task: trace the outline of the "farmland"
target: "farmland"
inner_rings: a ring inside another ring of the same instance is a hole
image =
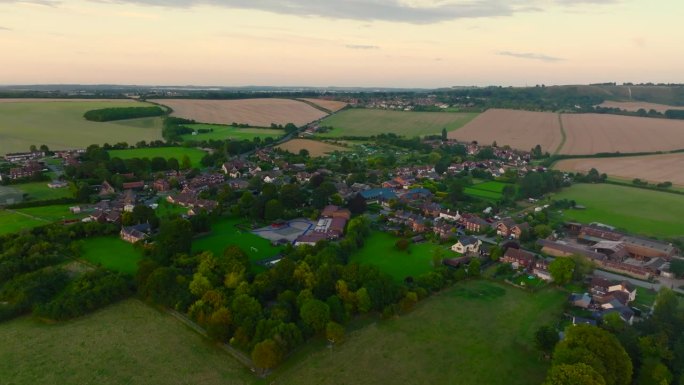
[[[109,153],[111,159],[117,157],[122,159],[143,158],[151,159],[157,157],[161,157],[167,159],[174,158],[181,162],[184,156],[188,156],[193,167],[199,167],[201,160],[206,154],[204,151],[195,148],[177,147],[153,147],[149,148],[143,148],[119,150],[110,150]]]
[[[476,184],[472,186],[466,187],[464,190],[465,194],[476,197],[481,198],[492,200],[498,200],[502,198],[502,192],[504,188],[507,184],[500,182],[492,181]]]
[[[624,229],[634,233],[657,237],[680,236],[684,235],[684,223],[681,219],[684,215],[684,195],[680,195],[643,189],[605,184],[577,184],[554,195],[553,199],[562,199],[575,200],[577,204],[587,208],[583,210],[571,209],[564,212],[564,219],[578,221],[584,223],[598,222]]]
[[[297,154],[300,150],[305,149],[308,151],[310,156],[315,157],[323,156],[336,151],[348,151],[347,148],[326,143],[318,141],[303,139],[293,139],[277,146],[277,148],[293,153]]]
[[[684,107],[671,106],[662,104],[651,103],[645,102],[627,102],[605,101],[598,106],[608,108],[617,108],[628,111],[637,111],[640,109],[644,109],[645,111],[649,111],[652,109],[659,112],[664,112],[668,110],[684,109]]]
[[[445,255],[448,257],[454,257],[457,255],[443,246],[427,243],[411,244],[407,251],[401,251],[396,248],[395,243],[399,239],[389,234],[382,232],[375,232],[365,240],[363,248],[354,253],[351,258],[351,262],[355,262],[363,264],[371,264],[376,266],[382,271],[390,275],[398,280],[402,280],[409,276],[415,277],[433,270],[432,259],[434,250],[441,247],[445,249]]]
[[[193,241],[192,248],[193,252],[206,251],[211,251],[216,255],[221,255],[226,247],[233,245],[239,246],[249,257],[250,261],[254,262],[279,255],[280,249],[271,245],[270,241],[245,230],[239,229],[235,226],[243,222],[238,219],[223,219],[212,224],[212,229],[211,233]]]
[[[562,114],[562,120],[567,136],[567,140],[561,151],[562,154],[582,155],[587,154],[621,152],[621,153],[640,152],[667,151],[684,149],[684,120],[675,120],[599,114]]]
[[[326,116],[324,112],[303,102],[289,99],[267,98],[269,99],[212,100],[168,99],[153,101],[173,109],[172,116],[195,120],[202,123],[225,124],[239,123],[257,127],[270,127],[272,123],[284,125],[290,123],[301,126]]]
[[[351,109],[340,112],[325,119],[321,122],[322,126],[334,127],[331,131],[320,135],[324,137],[331,137],[352,136],[365,137],[387,133],[391,133],[409,137],[440,134],[444,127],[449,131],[457,130],[476,116],[476,113],[417,112],[396,111],[372,109]]]
[[[194,130],[212,130],[211,132],[185,135],[181,136],[183,140],[188,141],[194,140],[198,141],[221,140],[231,139],[238,140],[252,140],[257,137],[263,139],[270,137],[275,139],[280,137],[285,134],[284,130],[278,129],[256,128],[238,128],[226,125],[210,124],[189,124],[185,126]]]
[[[484,281],[470,281],[460,283],[420,303],[411,314],[386,321],[375,323],[349,334],[344,344],[336,346],[333,351],[322,347],[309,353],[298,362],[294,362],[265,383],[290,384],[346,384],[369,385],[393,383],[402,384],[448,384],[459,385],[482,384],[497,385],[540,384],[544,379],[549,363],[539,358],[539,352],[535,347],[533,334],[538,327],[553,322],[562,311],[565,294],[555,290],[543,290],[534,294],[508,286]]]
[[[333,100],[317,99],[313,99],[303,98],[299,99],[314,104],[330,111],[335,112],[340,110],[347,106],[347,103]]]
[[[82,258],[89,262],[103,267],[110,270],[132,275],[136,273],[138,268],[137,263],[142,257],[141,251],[135,249],[133,245],[122,240],[116,237],[101,237],[84,240],[82,248]]]
[[[87,121],[82,117],[85,112],[94,109],[119,107],[146,106],[150,105],[129,100],[101,101],[82,100],[75,101],[38,101],[0,102],[0,155],[5,153],[27,151],[31,145],[47,145],[52,149],[84,148],[92,144],[124,142],[133,143],[143,140],[161,140],[161,118],[145,118],[103,123]]]
[[[558,170],[576,172],[586,172],[593,168],[612,177],[629,180],[636,178],[646,181],[657,183],[669,181],[676,185],[684,186],[684,174],[680,171],[684,169],[684,153],[675,153],[671,154],[665,154],[642,156],[606,158],[591,158],[565,159],[558,162],[553,166]]]
[[[554,152],[562,143],[562,134],[558,115],[554,113],[496,109],[490,109],[478,116],[460,129],[449,133],[449,138],[467,142],[474,141],[484,145],[489,145],[496,141],[499,146],[508,145],[513,148],[527,151],[539,144],[543,151]]]
[[[41,384],[147,384],[151,385],[194,384],[247,384],[253,381],[253,377],[227,354],[167,314],[153,309],[136,300],[126,300],[95,313],[72,321],[49,325],[41,323],[26,317],[0,324],[0,371],[4,382],[18,385]]]

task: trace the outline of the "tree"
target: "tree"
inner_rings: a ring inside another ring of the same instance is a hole
[[[546,238],[552,233],[552,230],[550,226],[543,224],[539,224],[534,227],[534,233],[537,238],[545,239]]]
[[[398,250],[402,251],[406,251],[409,247],[410,246],[410,242],[406,239],[404,238],[400,238],[395,242],[395,246]]]
[[[667,366],[655,358],[648,358],[642,363],[637,382],[640,385],[667,385],[672,384],[673,376]]]
[[[670,262],[670,270],[676,277],[681,278],[684,274],[684,260],[675,258]]]
[[[559,285],[563,285],[568,283],[572,280],[573,274],[575,267],[575,262],[571,258],[565,257],[559,257],[549,264],[549,271],[554,281]]]
[[[192,166],[190,158],[189,159],[188,155],[184,155],[181,161],[181,163],[180,168],[184,170],[189,170]]]
[[[311,327],[314,331],[319,332],[323,331],[330,320],[330,311],[329,307],[326,303],[316,299],[308,299],[302,306],[300,310],[300,316],[304,322],[306,324]]]
[[[555,365],[550,369],[545,382],[544,385],[605,385],[606,383],[599,373],[590,366],[582,363],[578,363],[571,365],[565,364]]]
[[[575,263],[575,267],[573,273],[573,280],[578,281],[582,281],[585,276],[592,274],[595,268],[595,264],[585,256],[577,254],[574,254],[567,257],[572,259]]]
[[[265,219],[271,221],[282,218],[283,216],[283,207],[280,201],[276,199],[271,199],[266,203],[265,210]]]
[[[559,335],[557,331],[553,327],[549,326],[540,326],[535,333],[535,345],[539,350],[543,352],[545,356],[549,356],[558,342],[559,342]]]
[[[372,306],[372,302],[367,290],[365,287],[361,287],[361,288],[357,290],[355,294],[357,302],[357,307],[359,312],[363,314],[371,310]]]
[[[365,199],[361,194],[358,193],[349,201],[348,206],[349,210],[354,214],[361,214],[365,212],[367,208],[366,200]]]
[[[441,137],[442,141],[447,141],[447,132],[446,128],[443,128],[441,132]]]
[[[628,385],[631,381],[633,368],[631,360],[615,336],[600,328],[588,325],[577,325],[567,329],[565,339],[558,343],[554,351],[553,365],[583,363],[590,366],[604,378],[606,385]]]
[[[345,328],[341,325],[335,322],[331,321],[326,324],[326,338],[333,343],[336,344],[342,343],[344,341],[345,333]]]
[[[256,344],[252,352],[251,357],[257,367],[263,370],[271,369],[277,366],[282,360],[282,354],[277,343],[271,339],[267,339]]]
[[[164,265],[168,263],[173,256],[177,254],[190,253],[191,249],[192,239],[193,234],[190,222],[181,218],[174,219],[162,222],[159,232],[156,238],[156,255]]]
[[[475,257],[473,258],[472,258],[468,265],[467,272],[469,277],[479,277],[480,275],[481,263],[479,259],[480,258]]]

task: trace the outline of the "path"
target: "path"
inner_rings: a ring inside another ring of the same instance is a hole
[[[557,115],[562,138],[561,142],[555,150],[552,155],[557,155],[565,144],[567,138],[566,133],[563,126],[562,117],[560,113],[557,114]]]

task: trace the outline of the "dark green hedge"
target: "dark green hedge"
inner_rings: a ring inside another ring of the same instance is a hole
[[[91,121],[102,122],[128,119],[159,116],[166,114],[162,107],[154,106],[151,107],[133,107],[113,108],[109,108],[93,110],[88,111],[84,114],[84,118]]]

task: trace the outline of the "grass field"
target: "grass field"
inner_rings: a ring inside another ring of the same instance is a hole
[[[556,200],[563,199],[575,200],[577,205],[586,206],[585,210],[567,210],[564,214],[565,220],[573,220],[585,223],[599,222],[640,234],[659,237],[676,236],[684,236],[684,195],[678,195],[669,193],[605,184],[576,184],[551,197]]]
[[[135,249],[133,245],[122,240],[117,237],[100,237],[85,240],[83,244],[82,253],[82,258],[87,261],[103,267],[107,269],[132,275],[136,273],[138,268],[137,262],[142,258],[141,252]]]
[[[244,222],[239,219],[223,219],[212,224],[212,233],[202,237],[194,241],[192,247],[193,252],[202,251],[206,250],[211,251],[216,255],[221,255],[226,247],[230,245],[236,245],[246,252],[252,262],[276,256],[281,250],[277,247],[272,246],[269,240],[258,236],[250,232],[238,229],[235,225]]]
[[[193,167],[200,167],[200,160],[207,154],[203,151],[195,148],[177,147],[157,147],[155,148],[141,148],[121,150],[113,150],[109,151],[110,158],[118,157],[122,159],[141,158],[147,158],[151,159],[155,157],[161,157],[167,159],[176,158],[180,163],[185,155],[188,155]]]
[[[52,189],[47,186],[48,182],[33,182],[35,183],[30,183],[15,185],[11,186],[28,195],[27,200],[35,201],[73,197],[73,193],[68,186],[64,188]]]
[[[374,232],[365,240],[363,248],[354,253],[351,258],[351,262],[364,263],[375,265],[382,271],[390,275],[398,280],[402,280],[409,276],[416,277],[422,274],[433,270],[432,259],[434,250],[441,247],[445,249],[445,256],[450,257],[454,257],[457,255],[445,247],[429,243],[411,244],[408,251],[400,251],[394,246],[398,238],[383,232]]]
[[[189,124],[185,126],[194,130],[203,129],[213,129],[213,132],[205,133],[199,133],[196,135],[183,135],[181,139],[188,141],[194,140],[198,141],[209,140],[224,140],[228,139],[243,140],[252,140],[257,137],[263,139],[270,137],[275,139],[280,137],[285,134],[284,130],[279,129],[261,128],[238,128],[226,125],[208,124]]]
[[[48,384],[90,384],[107,385],[130,384],[162,385],[199,384],[208,385],[229,384],[249,384],[254,378],[228,355],[170,316],[151,308],[136,300],[127,300],[90,315],[72,321],[50,325],[39,323],[27,317],[0,324],[0,371],[3,383],[19,385]]]
[[[148,141],[161,139],[161,118],[147,118],[101,123],[88,121],[83,118],[84,112],[94,109],[117,107],[146,106],[150,105],[130,101],[123,100],[119,101],[41,101],[0,103],[0,155],[7,153],[27,151],[31,145],[47,145],[52,149],[84,148],[91,144],[97,144],[122,142],[135,143],[142,140]]]
[[[318,157],[325,156],[336,151],[348,151],[349,148],[313,140],[305,139],[293,139],[277,146],[277,148],[287,151],[294,154],[298,154],[302,149],[306,149],[311,157]]]
[[[420,303],[412,313],[392,320],[375,323],[349,334],[345,343],[335,347],[333,352],[322,346],[262,383],[286,385],[313,384],[326,385],[331,384],[382,385],[386,384],[515,385],[540,384],[544,379],[549,363],[541,359],[534,345],[533,334],[539,326],[554,323],[562,311],[565,294],[554,290],[543,290],[534,294],[515,288],[485,281],[470,281],[461,283]]]
[[[0,235],[17,232],[23,229],[29,229],[35,227],[44,225],[63,220],[79,219],[84,217],[84,214],[72,214],[68,208],[72,205],[67,204],[65,205],[56,205],[37,207],[8,210],[0,210]]]
[[[452,131],[461,127],[477,116],[477,113],[416,112],[411,112],[367,109],[350,109],[324,119],[320,125],[333,127],[332,131],[319,135],[325,137],[358,136],[368,136],[386,133],[392,133],[409,137],[440,134],[443,128]]]
[[[491,200],[498,200],[502,198],[502,192],[504,188],[507,184],[505,183],[494,181],[487,181],[489,182],[479,183],[464,189],[465,194],[475,197],[480,198]]]
[[[55,205],[36,207],[18,209],[14,210],[25,215],[35,217],[43,220],[46,222],[52,222],[64,220],[77,219],[83,218],[85,214],[72,214],[69,209],[74,204],[64,204],[62,205]]]
[[[31,217],[12,211],[0,210],[0,235],[8,234],[18,232],[24,229],[28,229],[39,226],[48,224],[49,222]]]

